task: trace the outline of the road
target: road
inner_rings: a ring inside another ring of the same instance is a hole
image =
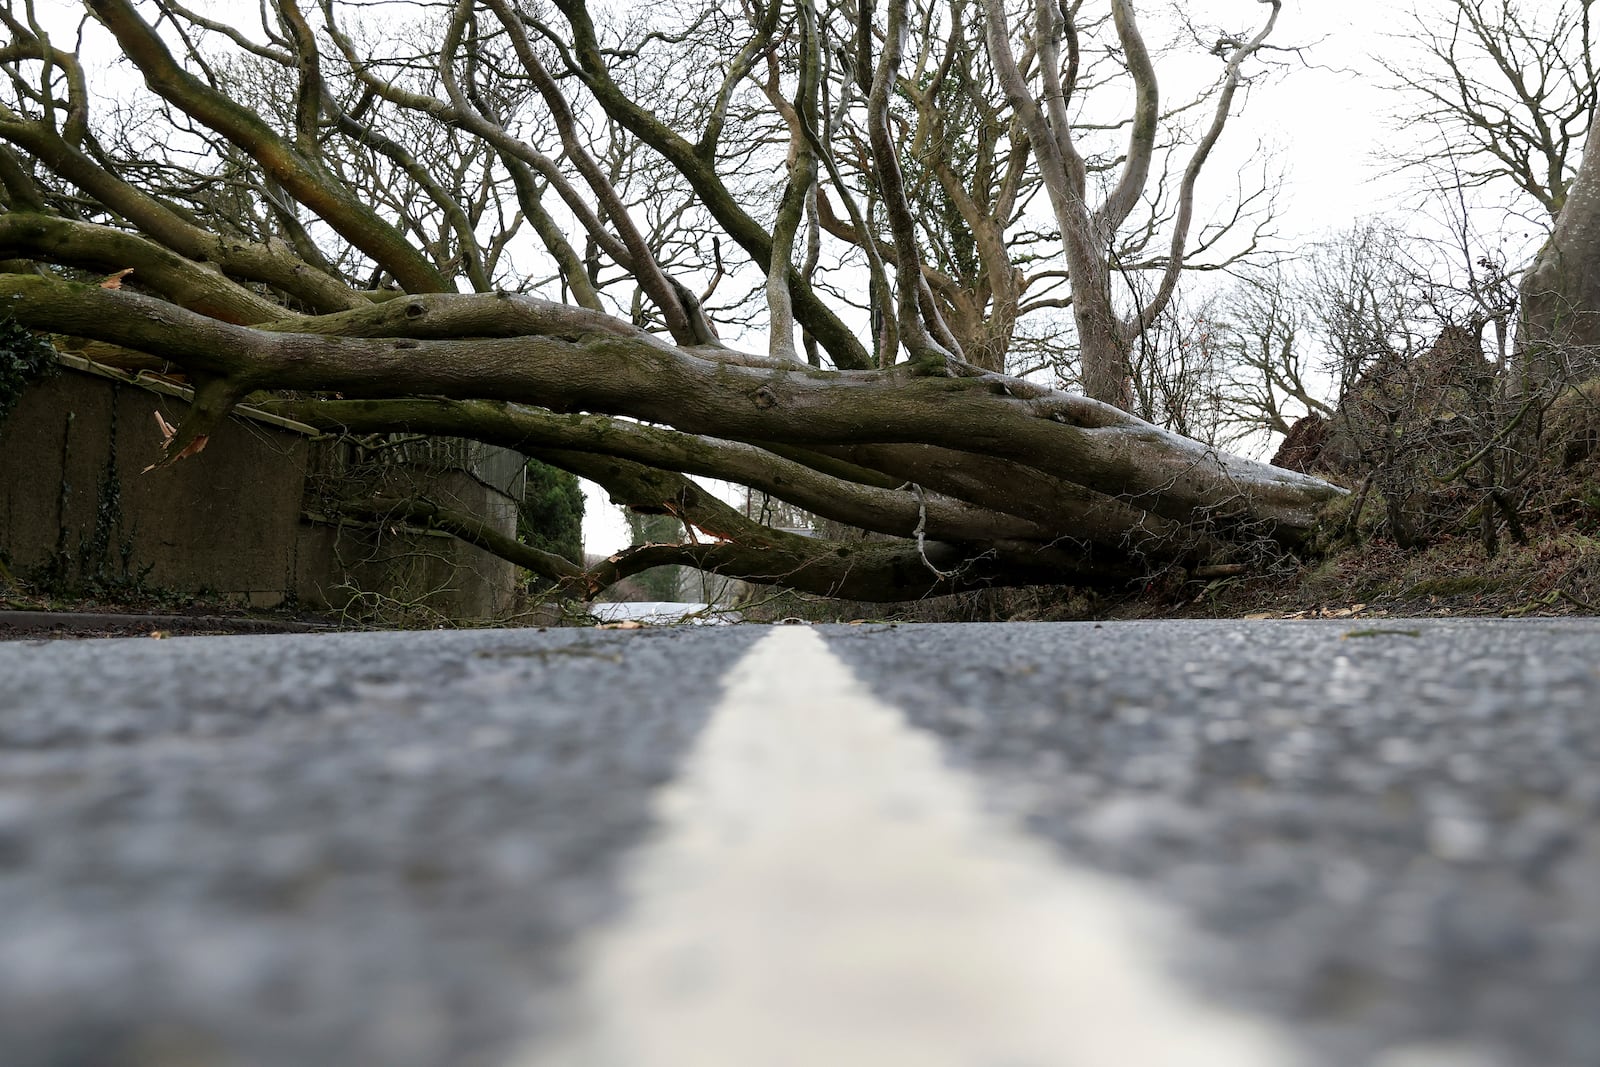
[[[0,643],[0,1062],[9,1067],[480,1067],[1291,1067],[1594,1067],[1600,1050],[1600,621],[1387,620],[484,631]]]

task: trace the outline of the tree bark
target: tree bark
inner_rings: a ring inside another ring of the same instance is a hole
[[[1591,138],[1576,176],[1568,192],[1552,233],[1520,285],[1521,321],[1517,350],[1523,388],[1532,391],[1548,384],[1576,383],[1600,375],[1600,138]]]
[[[932,444],[1004,459],[1040,469],[1178,522],[1252,529],[1286,542],[1297,542],[1314,527],[1320,506],[1342,492],[1319,480],[1223,453],[1155,427],[1109,405],[997,375],[963,378],[912,377],[886,372],[838,372],[741,365],[678,349],[617,322],[613,331],[515,337],[459,337],[454,340],[384,339],[270,332],[224,323],[139,294],[34,276],[2,275],[0,297],[20,321],[37,329],[104,341],[162,355],[198,374],[225,381],[237,396],[262,388],[338,392],[351,397],[388,398],[420,394],[533,403],[556,411],[597,411],[669,425],[688,433],[810,446],[879,443]],[[423,321],[431,307],[476,301],[537,302],[504,294],[486,297],[441,295],[403,300],[400,314]]]
[[[926,535],[940,540],[981,541],[990,539],[1049,540],[1053,532],[1044,525],[931,492],[919,496],[910,490],[868,485],[836,477],[752,445],[680,433],[658,427],[586,414],[560,415],[515,404],[434,399],[407,400],[307,400],[261,403],[256,406],[332,432],[370,433],[403,431],[444,436],[461,436],[531,454],[536,451],[557,450],[628,459],[651,467],[739,483],[828,519],[874,532],[908,538],[922,524]]]

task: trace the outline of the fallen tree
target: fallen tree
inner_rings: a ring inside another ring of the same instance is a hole
[[[1073,273],[1103,280],[1117,237],[1150,179],[1159,114],[1154,68],[1129,4],[1112,0],[1103,20],[1043,2],[1019,69],[1003,6],[925,8],[900,0],[827,12],[772,2],[735,19],[709,4],[686,27],[598,29],[579,0],[558,0],[553,13],[494,0],[452,2],[443,21],[408,31],[436,45],[425,62],[357,50],[334,0],[307,15],[294,0],[277,0],[258,36],[163,2],[161,25],[132,0],[87,0],[85,7],[145,77],[145,105],[171,139],[93,126],[85,71],[41,26],[8,7],[10,99],[0,105],[0,308],[30,329],[95,345],[98,358],[179,371],[196,390],[192,411],[167,442],[168,463],[196,451],[233,406],[247,399],[330,431],[439,433],[501,444],[599,483],[624,505],[681,519],[691,543],[642,547],[585,572],[422,502],[368,501],[454,533],[585,595],[645,567],[671,562],[814,592],[882,600],[1000,585],[1127,582],[1173,565],[1224,567],[1243,549],[1301,543],[1339,488],[1172,435],[1113,406],[969,363],[935,293],[949,278],[922,257],[934,222],[916,217],[894,137],[896,87],[928,86],[911,61],[982,83],[989,75],[980,40],[1005,61],[993,107],[1020,100],[1040,61],[1048,93],[1074,93],[1085,34],[1128,52],[1138,98],[1129,145],[1111,161],[1107,206],[1093,214],[1067,210],[1090,170],[1059,100],[1045,172]],[[1218,107],[1177,189],[1181,211],[1143,224],[1169,247],[1149,262],[1163,301],[1182,268],[1195,176],[1220,131],[1241,72],[1272,23],[1224,49]],[[1118,354],[1156,311],[1150,303],[1119,310],[1101,281],[1071,294],[1079,323],[1096,323],[1087,379],[1114,400],[1122,393]],[[689,475],[735,481],[878,538],[834,542],[766,528],[698,486]],[[692,75],[700,110],[677,114],[640,79],[640,52],[679,41],[678,70],[720,40],[716,62]],[[725,323],[757,319],[773,341],[760,355],[722,343],[709,297],[726,275],[755,268],[766,277],[757,301],[721,309]],[[825,195],[846,206],[867,306],[818,272]],[[739,203],[730,185],[754,157],[749,138],[771,146],[786,183],[774,203]],[[986,126],[1018,166],[1027,166],[1042,117]],[[1011,278],[985,321],[986,352],[1002,351],[993,316],[1012,328],[1021,282]],[[985,269],[1009,269],[993,235],[1028,223],[1019,209],[986,227]],[[865,311],[875,336],[865,345],[846,320]],[[909,62],[899,44],[912,33],[927,46]],[[515,262],[517,254],[551,271],[545,283]],[[743,263],[728,262],[718,233],[742,250]]]

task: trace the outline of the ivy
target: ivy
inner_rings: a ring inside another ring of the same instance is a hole
[[[664,514],[645,514],[628,509],[623,512],[631,529],[633,545],[662,544],[677,544],[683,539],[683,525],[675,517]],[[682,567],[677,565],[666,565],[647,569],[634,575],[634,580],[652,600],[666,602],[679,601]]]
[[[526,544],[561,556],[582,567],[583,563],[582,522],[584,510],[584,498],[577,476],[531,459],[527,464],[526,490],[519,511],[519,536]]]
[[[32,331],[20,325],[8,315],[0,319],[0,423],[4,422],[14,408],[24,389],[33,382],[56,372],[58,367],[53,346]]]

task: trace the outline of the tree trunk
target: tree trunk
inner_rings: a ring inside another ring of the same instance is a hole
[[[1521,326],[1517,350],[1523,388],[1530,392],[1548,384],[1577,383],[1600,375],[1600,137],[1591,139],[1552,233],[1521,285]]]

